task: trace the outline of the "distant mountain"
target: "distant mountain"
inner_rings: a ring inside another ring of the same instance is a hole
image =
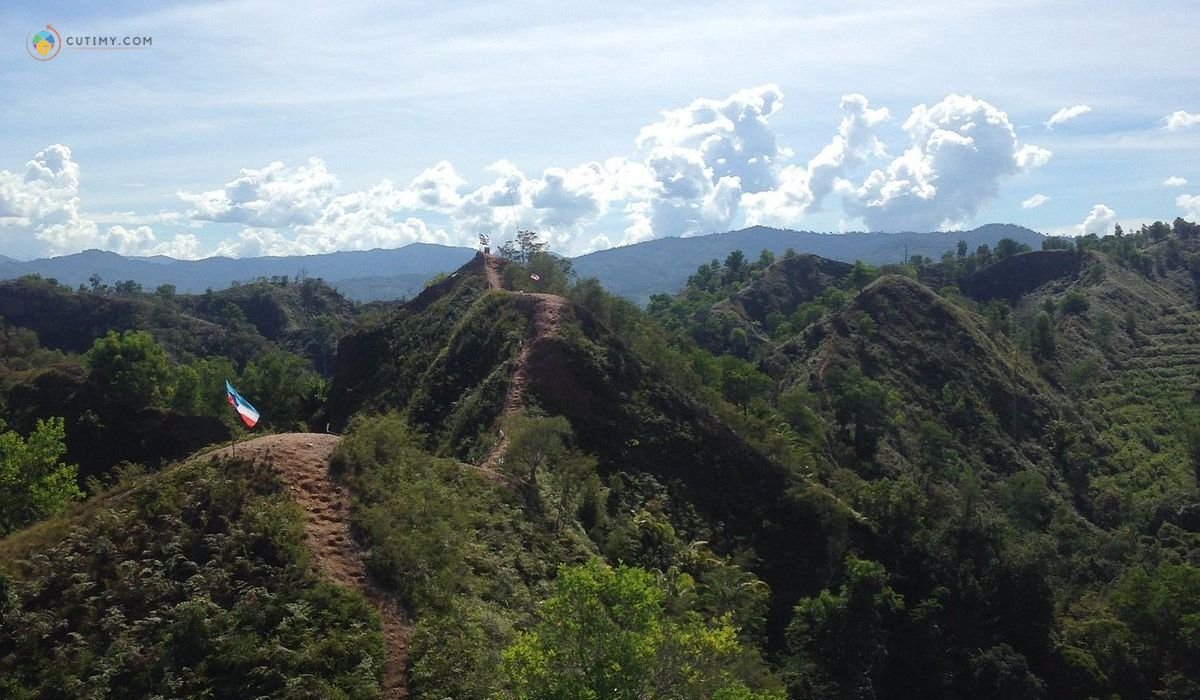
[[[54,278],[70,286],[85,284],[94,273],[110,284],[119,280],[134,280],[148,289],[170,283],[183,293],[225,288],[235,281],[246,282],[265,277],[306,275],[325,279],[349,298],[360,301],[399,299],[416,295],[433,275],[452,272],[472,258],[473,249],[416,243],[396,249],[381,249],[302,256],[246,258],[212,258],[186,262],[162,256],[126,257],[108,251],[90,250],[73,255],[23,262],[0,257],[0,280],[31,274]],[[1009,224],[990,224],[969,231],[925,233],[861,233],[831,234],[756,227],[732,232],[685,238],[664,238],[575,257],[574,267],[581,277],[597,277],[608,290],[644,305],[652,294],[678,291],[698,266],[715,258],[723,260],[732,250],[741,250],[749,257],[756,257],[764,249],[780,255],[789,248],[843,262],[863,261],[873,264],[901,262],[906,254],[937,258],[964,239],[973,252],[981,244],[992,246],[1006,237],[1039,249],[1043,235],[1029,229]]]
[[[199,293],[209,288],[222,289],[236,281],[247,282],[263,277],[303,275],[322,278],[336,286],[344,280],[401,276],[402,280],[390,286],[385,292],[396,289],[411,296],[413,285],[418,291],[423,282],[437,273],[454,271],[474,255],[474,250],[433,244],[415,243],[396,249],[339,252],[321,255],[247,258],[211,258],[193,261],[183,261],[161,256],[145,258],[127,257],[106,251],[90,250],[71,255],[23,262],[0,258],[0,280],[31,274],[52,278],[70,286],[86,284],[90,275],[97,274],[109,283],[121,280],[134,280],[149,289],[165,284],[174,284],[180,293]],[[381,298],[351,294],[356,299]]]
[[[729,233],[685,238],[664,238],[596,252],[574,259],[574,268],[581,277],[596,276],[608,290],[644,305],[652,294],[674,292],[682,288],[698,266],[714,259],[723,260],[731,251],[740,250],[753,259],[764,249],[778,255],[790,248],[799,253],[808,253],[843,262],[863,261],[871,264],[900,263],[906,254],[937,258],[964,239],[972,252],[983,243],[993,247],[1002,238],[1010,238],[1036,249],[1041,247],[1042,234],[1026,228],[1009,224],[990,224],[968,231],[922,233],[862,233],[827,234],[779,229],[757,226]]]

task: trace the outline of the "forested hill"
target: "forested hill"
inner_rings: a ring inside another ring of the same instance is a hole
[[[222,382],[229,378],[254,397],[267,425],[277,428],[315,423],[337,343],[358,310],[321,280],[279,277],[198,295],[178,294],[168,285],[149,293],[128,282],[112,287],[101,283],[83,292],[32,276],[0,284],[0,422],[24,434],[34,432],[39,420],[64,420],[66,458],[81,467],[82,477],[103,477],[124,461],[153,467],[217,440],[228,439],[232,431]]]
[[[943,249],[882,265],[843,262],[795,251],[739,250],[697,264],[677,293],[654,295],[644,308],[607,290],[528,234],[502,257],[479,254],[405,303],[357,307],[314,280],[271,280],[188,298],[130,288],[72,290],[35,278],[14,283],[40,310],[0,329],[0,378],[9,430],[1,430],[0,543],[0,695],[61,698],[85,687],[109,694],[540,699],[585,697],[840,700],[855,698],[1025,700],[1180,700],[1200,696],[1200,296],[1200,226],[1178,219],[1107,237],[973,240],[951,236]],[[247,463],[212,463],[213,452],[172,466],[180,435],[205,442],[199,430],[155,430],[158,420],[208,421],[228,435],[235,429],[217,383],[227,372],[279,431],[332,428],[339,436],[293,433],[258,442]],[[87,480],[70,464],[91,445],[110,462]],[[85,351],[54,334],[67,322],[93,342]],[[159,458],[119,466],[110,445]],[[128,331],[96,336],[97,318],[119,320]],[[61,306],[71,313],[50,325],[37,325]]]
[[[597,252],[575,258],[572,263],[581,277],[595,276],[611,292],[644,305],[652,294],[678,292],[698,266],[714,259],[722,260],[735,249],[754,256],[765,249],[779,256],[789,249],[847,263],[861,261],[875,265],[904,262],[906,255],[937,259],[960,240],[965,240],[972,250],[984,244],[994,247],[1002,239],[1007,238],[1034,248],[1040,247],[1043,236],[1035,231],[1011,224],[990,224],[967,231],[922,233],[870,233],[858,232],[831,234],[775,229],[759,226],[722,234],[684,238],[665,238]]]
[[[699,268],[681,294],[653,299],[648,311],[680,339],[721,355],[751,411],[777,410],[815,457],[819,478],[865,519],[879,539],[859,554],[879,564],[868,584],[848,568],[843,585],[798,606],[789,631],[800,665],[794,668],[793,697],[839,697],[866,684],[877,697],[1195,697],[1200,673],[1188,651],[1189,616],[1200,612],[1200,448],[1200,298],[1200,228],[1182,219],[1111,238],[1045,239],[1044,250],[1031,251],[1012,240],[995,247],[955,245],[943,256],[909,265],[836,267],[807,256],[732,256]]]

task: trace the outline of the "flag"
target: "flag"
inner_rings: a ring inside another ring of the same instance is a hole
[[[531,273],[530,275],[530,279],[536,282],[541,280],[540,276],[535,273]]]
[[[234,389],[227,379],[226,381],[227,397],[229,404],[234,407],[244,424],[248,427],[253,428],[259,420],[260,416],[259,412]]]

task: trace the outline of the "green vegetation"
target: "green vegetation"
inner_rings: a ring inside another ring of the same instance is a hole
[[[59,524],[66,532],[35,527],[5,542],[0,580],[0,694],[13,698],[56,697],[284,697],[377,698],[377,675],[382,654],[382,640],[374,614],[361,597],[318,580],[308,564],[300,515],[265,468],[237,463],[185,465],[152,477],[127,476],[118,486]]]
[[[727,620],[710,627],[695,612],[668,614],[668,609],[681,603],[668,600],[669,590],[688,589],[687,581],[675,582],[667,588],[644,570],[627,567],[612,568],[596,559],[577,567],[560,567],[555,582],[554,593],[539,607],[536,624],[530,631],[520,634],[504,652],[502,670],[508,696],[522,700],[580,699],[615,700],[650,698],[782,699],[782,693],[754,693],[731,672],[742,654],[734,629]]]
[[[408,682],[413,698],[978,698],[1146,700],[1196,697],[1200,684],[1196,637],[1200,608],[1200,228],[1179,219],[1104,238],[1047,239],[1040,251],[1011,239],[875,268],[790,253],[734,254],[701,265],[678,296],[656,296],[645,311],[583,278],[527,231],[497,261],[478,258],[399,308],[379,306],[351,320],[317,283],[269,280],[194,298],[122,284],[74,292],[34,279],[12,288],[77,321],[71,333],[40,326],[21,309],[0,328],[0,407],[12,431],[0,436],[1,555],[9,574],[0,583],[0,687],[12,696],[66,695],[88,683],[150,695],[370,696],[377,692],[380,635],[372,615],[359,598],[317,582],[306,561],[296,512],[267,473],[251,465],[195,465],[118,481],[114,490],[72,507],[80,478],[95,492],[120,459],[106,445],[163,457],[176,434],[230,418],[218,382],[229,376],[280,430],[311,424],[347,429],[331,466],[351,494],[351,524],[375,587],[394,594],[413,619]],[[299,330],[322,351],[296,346]],[[86,465],[72,445],[89,446]]]
[[[369,570],[415,614],[410,681],[415,697],[589,697],[578,683],[595,683],[597,677],[552,654],[557,616],[576,616],[575,640],[606,635],[623,642],[591,670],[606,673],[624,652],[636,655],[641,665],[620,670],[625,686],[617,696],[600,693],[594,697],[710,697],[693,693],[668,694],[672,687],[724,692],[713,697],[760,698],[748,690],[773,684],[754,647],[762,638],[765,601],[761,582],[731,563],[681,541],[666,520],[643,509],[634,519],[619,515],[609,487],[583,475],[594,462],[571,448],[573,438],[563,420],[516,416],[506,423],[512,448],[505,460],[522,482],[518,485],[455,461],[428,455],[421,439],[395,414],[357,420],[335,454],[333,466],[353,492],[353,522],[370,547]],[[629,568],[612,569],[598,561],[558,571],[562,563],[591,561],[602,550],[614,561],[649,567],[655,573]]]
[[[165,287],[148,294],[127,283],[108,286],[97,280],[93,289],[72,292],[51,280],[25,278],[0,284],[0,419],[21,433],[32,433],[41,419],[62,418],[67,462],[79,465],[79,487],[93,477],[103,479],[123,461],[157,466],[184,456],[208,444],[230,438],[233,422],[225,399],[224,382],[228,378],[262,411],[264,429],[291,429],[309,424],[324,425],[321,414],[327,383],[319,374],[333,369],[330,361],[339,334],[349,318],[349,304],[317,280],[261,282],[195,297],[177,294]],[[224,317],[204,315],[220,301],[230,311]],[[273,333],[270,340],[259,331]]]
[[[59,511],[68,503],[83,496],[77,485],[77,466],[61,463],[61,457],[65,451],[63,419],[51,419],[38,422],[36,429],[25,440],[14,431],[0,432],[0,537]]]

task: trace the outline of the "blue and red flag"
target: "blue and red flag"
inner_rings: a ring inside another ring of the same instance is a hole
[[[259,420],[260,416],[259,412],[235,390],[228,380],[226,380],[227,398],[230,405],[234,407],[244,424],[248,427],[253,428]]]

